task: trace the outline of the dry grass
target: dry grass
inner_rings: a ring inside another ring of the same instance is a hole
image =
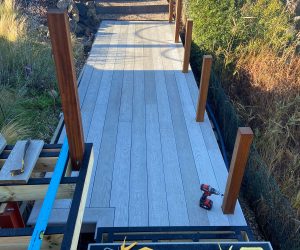
[[[24,17],[22,17],[18,16],[18,12],[16,10],[15,5],[15,1],[13,0],[4,0],[1,2],[0,0],[0,37],[6,39],[11,42],[15,42],[19,38],[24,35],[26,27],[26,21]]]
[[[58,94],[54,65],[49,38],[44,30],[35,29],[40,26],[39,20],[27,15],[24,10],[15,5],[15,0],[0,0],[0,105],[0,129],[10,143],[14,143],[18,139],[22,139],[27,137],[38,138],[48,141],[52,136],[58,121],[58,115],[60,111],[60,100]],[[74,49],[74,53],[76,64],[83,58],[83,47],[73,35],[72,42]]]
[[[255,53],[251,54],[241,55],[237,62],[237,70],[244,71],[250,75],[251,79],[251,85],[258,88],[262,89],[264,91],[271,91],[275,93],[283,94],[288,93],[292,90],[296,88],[299,90],[300,86],[300,57],[293,52],[295,48],[289,48],[283,55],[279,56],[273,51],[267,48],[263,48],[259,53]]]
[[[0,131],[0,132],[4,137],[8,143],[9,144],[15,144],[18,139],[27,137],[30,135],[30,131],[27,126],[26,126],[22,124],[16,119],[14,120],[10,120],[8,123],[4,124],[3,125]]]
[[[291,201],[294,208],[298,210],[300,216],[300,127],[300,56],[293,53],[291,48],[280,56],[270,49],[264,48],[259,53],[242,55],[237,62],[237,73],[236,83],[231,86],[231,95],[235,97],[237,106],[241,115],[248,121],[251,127],[255,129],[255,133],[256,137],[255,141],[258,151],[279,183],[283,192]]]

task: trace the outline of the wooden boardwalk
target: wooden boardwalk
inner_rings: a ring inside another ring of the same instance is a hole
[[[183,45],[174,43],[174,25],[161,21],[102,21],[80,81],[79,92],[85,140],[94,144],[95,162],[88,196],[83,224],[95,225],[98,220],[100,226],[132,227],[141,226],[241,226],[246,224],[240,205],[238,203],[234,215],[224,215],[221,210],[222,196],[212,196],[215,205],[210,212],[199,207],[199,199],[201,195],[200,184],[207,183],[224,192],[228,174],[207,115],[203,123],[196,123],[195,118],[198,90],[192,71],[186,74],[182,74]],[[58,223],[63,222],[71,201],[61,200],[56,202],[50,222]],[[33,224],[37,216],[39,205],[37,202],[27,223]],[[60,137],[61,143],[65,135],[64,129]]]

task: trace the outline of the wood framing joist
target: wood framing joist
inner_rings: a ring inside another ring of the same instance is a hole
[[[77,177],[69,177],[70,161],[65,164],[64,169],[63,176],[60,181],[58,190],[56,194],[56,199],[72,198],[72,203],[66,225],[58,227],[49,226],[45,231],[42,244],[40,249],[76,249],[78,241],[88,189],[92,171],[93,163],[93,148],[92,144],[85,144],[85,150],[82,164]],[[38,172],[49,172],[53,171],[62,145],[44,145],[39,158],[38,162],[35,167],[31,176],[26,184],[0,184],[0,202],[11,201],[38,200],[44,198],[52,178],[33,178]],[[27,227],[28,228],[10,229],[0,229],[0,249],[27,249],[34,229]],[[12,150],[13,146],[6,146],[0,157],[2,166]]]
[[[33,170],[33,173],[42,172],[53,172],[55,165],[56,162],[58,158],[59,153],[61,149],[61,144],[45,144],[40,154],[36,164]],[[12,150],[14,146],[10,145],[9,145],[5,147],[3,151],[0,155],[0,169],[2,168],[4,164]]]
[[[28,245],[30,241],[33,230],[33,228],[23,228],[21,229],[4,229],[6,230],[1,229],[0,232],[0,246],[1,250],[16,250],[14,249],[23,250],[28,249]],[[45,233],[42,245],[40,249],[60,249],[61,244],[63,239],[64,228],[62,227],[52,227],[48,229],[47,229],[46,233]]]
[[[34,185],[5,185],[7,186],[1,185],[0,188],[0,202],[17,201],[22,201],[41,200],[43,199],[48,189],[49,184],[38,184]],[[58,191],[56,195],[56,199],[69,199],[73,197],[74,189],[75,191],[76,181],[77,177],[70,177],[71,179],[71,183],[64,183],[59,185],[59,187]]]

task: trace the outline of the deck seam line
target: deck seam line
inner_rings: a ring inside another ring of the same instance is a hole
[[[187,210],[188,210],[187,206],[186,193],[187,191],[184,185],[183,184],[183,189],[185,196],[184,194],[186,206]],[[183,183],[182,176],[182,170],[181,172],[182,167],[185,167],[181,165],[183,164],[178,160],[179,167],[181,175],[181,179]],[[177,152],[179,152],[178,145],[178,139],[176,139],[175,133],[174,136]],[[171,117],[172,125],[175,131],[174,125],[174,121],[172,113],[170,115]],[[189,224],[191,224],[189,213],[188,212],[188,216]],[[170,101],[170,97],[168,93],[168,102],[171,103]],[[166,64],[164,61],[163,61],[164,69]],[[164,74],[166,77],[166,70],[164,70]],[[166,82],[167,93],[169,92],[167,87],[167,83]]]
[[[122,37],[122,41],[125,37],[126,42],[126,46],[122,49],[124,49],[124,60],[122,63],[122,68],[123,76],[122,81],[119,82],[122,84],[121,92],[119,109],[118,124],[117,132],[115,149],[115,153],[112,176],[111,187],[110,193],[112,194],[113,188],[114,179],[115,179],[114,173],[116,160],[117,147],[118,137],[119,139],[120,127],[120,120],[121,112],[120,114],[122,103],[122,98],[124,93],[125,69],[125,63],[126,57],[128,53],[128,47],[129,49],[128,42],[129,30],[129,26],[127,23],[124,33],[122,33],[124,37]],[[130,165],[131,163],[131,153],[130,155],[131,150],[131,146],[130,144],[129,156],[130,160],[129,158]],[[112,199],[112,195],[110,195],[110,205],[111,207]],[[116,222],[116,216],[114,216],[114,226]],[[117,208],[116,206],[115,213],[116,213]],[[129,221],[129,215],[128,217],[128,221]],[[130,179],[130,175],[129,173],[129,177]],[[129,204],[128,202],[128,206],[129,208]],[[128,227],[128,223],[127,222],[127,225]]]
[[[88,126],[86,136],[86,141],[88,138],[89,132],[91,128],[91,126],[93,115],[94,114],[96,105],[93,105],[93,111],[91,113],[91,118],[89,124],[88,122]],[[101,69],[101,74],[100,81],[97,81],[99,86],[97,92],[97,98],[99,95],[100,90],[102,83],[103,85],[102,81],[105,69]],[[105,54],[106,59],[104,60],[100,60],[100,59],[98,56],[97,62],[104,62],[106,61],[109,50],[109,47],[108,47]],[[93,72],[92,72],[90,80],[91,81],[92,78],[95,70],[96,65],[97,66],[96,62],[93,66]],[[109,44],[111,43],[113,34],[110,37]],[[95,104],[96,104],[97,99],[96,97]],[[103,63],[103,67],[105,64],[106,63]],[[88,91],[86,91],[86,93],[87,94]],[[90,83],[89,81],[89,85]],[[86,96],[85,94],[85,98]],[[83,103],[84,105],[84,102]]]
[[[93,193],[95,181],[94,181],[95,179],[98,166],[99,159],[101,147],[102,143],[103,133],[104,128],[107,115],[108,106],[109,100],[107,102],[105,114],[105,117],[101,134],[101,141],[99,143],[99,150],[97,158],[94,163],[95,171],[93,176],[92,177],[92,184],[91,193],[89,199],[89,203],[88,207],[92,207],[91,205]],[[115,31],[117,26],[116,27],[115,22],[112,22],[113,27],[112,32]],[[110,86],[108,97],[109,98],[111,90],[111,83]],[[118,32],[117,37],[119,37],[119,33]],[[113,52],[117,54],[117,51]],[[105,64],[107,59],[106,57]],[[97,104],[97,99],[96,102]],[[92,119],[93,121],[93,116]],[[111,41],[112,43],[112,40]],[[100,90],[100,87],[99,88]]]
[[[83,105],[86,98],[88,88],[92,77],[95,69],[94,67],[97,62],[101,62],[100,58],[98,56],[92,63],[92,65],[91,65],[93,68],[88,81],[88,86],[87,86],[83,100],[81,101],[80,108],[80,110]],[[111,35],[109,41],[109,45],[110,43],[113,35]],[[101,24],[100,22],[99,27],[97,31],[98,31],[101,26]],[[96,35],[95,40],[97,40],[97,32]],[[93,54],[91,53],[88,55],[90,56]],[[96,54],[94,50],[93,52]],[[108,53],[106,53],[106,57],[107,55]],[[108,52],[108,48],[109,49],[108,47],[107,52]],[[92,48],[91,51],[92,53]],[[100,48],[99,50],[101,50]],[[87,60],[88,62],[88,59]]]
[[[132,153],[131,155],[132,150],[133,138],[132,134],[133,120],[133,108],[134,102],[133,104],[134,92],[134,72],[135,58],[134,58],[132,73],[132,91],[131,104],[132,102],[131,109],[131,136],[130,151],[129,150],[130,158],[129,178],[129,182],[128,199],[128,205],[127,210],[128,216],[127,225],[129,226],[130,221],[129,217],[130,213],[129,214],[130,200],[130,189],[131,177],[131,173],[132,167],[131,169],[132,163]],[[136,28],[135,24],[131,24],[133,25],[133,44],[135,44],[135,32]],[[135,55],[135,51],[133,54]]]
[[[112,86],[113,72],[112,74],[110,84],[110,88],[108,98],[106,109],[106,113],[104,122],[102,131],[102,135],[103,135],[104,127],[105,129],[106,118],[108,114],[108,110],[109,102],[110,95],[112,91],[112,89],[111,84]],[[100,159],[102,144],[103,146],[103,140],[102,142],[103,137],[101,137],[101,141],[99,146],[99,150],[97,160],[97,166],[96,164],[97,169],[95,169],[94,179],[95,179],[97,170],[98,170],[98,163]],[[95,185],[95,181],[93,181],[93,185],[91,193],[90,202],[90,203],[89,207],[93,207],[91,203],[92,201],[93,193]],[[119,48],[116,48],[116,51],[114,52],[115,56],[114,61],[114,67],[115,69],[115,64],[118,52],[119,52]],[[115,21],[114,23],[113,21],[114,28],[117,27],[120,31],[120,27],[117,26]],[[116,40],[119,40],[120,34],[120,32],[117,32],[117,36]],[[116,29],[112,29],[114,30]]]
[[[170,226],[170,218],[169,205],[167,195],[166,179],[165,174],[165,167],[164,162],[163,151],[162,146],[163,148],[161,136],[162,138],[161,131],[161,125],[159,117],[158,101],[157,94],[157,89],[156,82],[155,71],[154,73],[154,83],[155,91],[156,105],[158,125],[159,125],[158,130],[160,142],[161,147],[160,147],[162,166],[163,164],[162,172],[163,170],[164,180],[165,198],[167,206],[168,218],[168,226]],[[153,67],[154,65],[154,61],[153,59],[154,53],[151,53],[151,61]],[[153,28],[158,26],[152,26],[149,28],[152,29],[151,35],[152,33],[153,34]],[[151,42],[152,46],[154,43],[152,40]],[[159,46],[159,50],[160,52],[160,47],[162,46]],[[156,70],[152,70],[154,71]]]
[[[158,106],[157,88],[156,84],[155,82],[156,93],[156,97],[157,107],[158,117],[159,129],[160,137],[161,151],[163,166],[164,180],[165,184],[167,207],[168,213],[168,217],[169,227],[171,224],[170,211],[169,204],[167,196],[167,186],[166,181],[165,164],[165,160],[166,160],[164,156],[163,151],[162,137],[160,127],[161,129],[160,113]],[[163,61],[164,60],[160,59],[160,63],[162,63],[162,69],[158,69],[161,70],[162,70],[164,78],[164,82],[166,85],[165,80],[166,82],[165,75],[165,71]],[[162,46],[159,46],[158,53],[157,57],[160,57],[161,51]],[[172,126],[173,128],[172,118],[170,114]],[[165,37],[164,31],[163,33],[163,37]],[[176,153],[178,153],[177,151],[176,149]],[[156,83],[156,78],[155,81]]]
[[[146,165],[147,181],[147,192],[148,216],[148,225],[146,226],[150,226],[150,216],[149,207],[150,209],[149,202],[149,185],[148,168],[148,157],[147,150],[148,152],[147,137],[147,131],[146,108],[146,99],[145,94],[146,96],[145,89],[145,76],[146,76],[143,69],[144,86],[144,117],[145,127],[144,125],[145,131],[145,150],[146,148],[145,153],[146,157],[145,161]],[[144,38],[140,36],[141,41],[142,39],[143,51],[143,68],[144,68],[144,64],[145,50],[145,40]],[[144,27],[143,22],[141,25],[143,31]]]
[[[114,174],[116,158],[117,143],[119,134],[120,118],[121,102],[123,89],[124,83],[124,71],[125,65],[124,60],[122,63],[122,69],[121,71],[123,72],[122,75],[122,81],[119,82],[122,84],[121,91],[119,107],[118,118],[118,124],[117,128],[116,139],[114,155],[114,160],[112,166],[113,166],[112,171],[112,179],[110,183],[110,190],[109,205],[110,207],[111,201],[111,195],[113,187]],[[125,37],[127,43],[128,35],[128,25],[126,25],[126,30],[125,28],[126,34],[125,32],[121,32],[121,37],[123,41],[124,37],[125,36],[127,36]],[[125,59],[126,57],[126,48],[127,47],[123,48],[123,52],[125,55]],[[112,225],[115,225],[116,220],[116,216],[114,216],[114,224]],[[118,43],[119,45],[120,37],[120,36],[119,35]],[[115,210],[115,215],[116,213],[116,208]],[[118,52],[120,52],[119,50]],[[115,62],[116,64],[116,61]]]
[[[218,178],[217,180],[216,176],[212,162],[205,141],[202,131],[199,125],[200,124],[196,124],[199,126],[195,126],[195,129],[200,133],[196,133],[203,139],[203,146],[205,147],[206,151],[206,156],[207,156],[211,167],[210,174],[212,174],[212,176],[211,177],[215,179],[213,180],[212,181],[216,184],[212,184],[219,187]],[[191,97],[190,89],[189,89],[186,75],[185,73],[185,77],[182,78],[184,86],[183,88],[185,88],[187,93],[185,94],[188,94],[193,107],[193,110],[196,111],[194,107],[193,100],[192,95]],[[222,218],[223,223],[230,225],[229,219],[228,216],[222,214],[218,217],[221,218]],[[195,162],[198,175],[199,175],[198,171],[202,172],[203,170],[202,168],[198,169],[198,164]],[[195,152],[196,154],[195,148],[192,147],[195,161],[196,161],[196,157]],[[182,103],[183,96],[182,95],[185,95],[184,92],[181,92],[181,95],[180,97]],[[179,54],[178,49],[173,52],[173,56],[176,51],[178,56]],[[187,123],[186,116],[187,114],[184,114],[185,120]],[[213,218],[212,213],[210,217],[209,215],[209,220],[210,218],[212,219]],[[179,85],[177,80],[177,85],[179,89],[180,83]],[[191,136],[189,131],[189,137]],[[189,141],[192,143],[192,140]],[[189,69],[190,71],[190,66]]]
[[[164,80],[164,84],[166,89],[167,98],[168,106],[169,104],[170,117],[172,128],[174,139],[176,149],[177,161],[179,170],[182,189],[183,189],[183,193],[185,194],[184,184],[182,178],[182,173],[180,165],[181,165],[178,158],[178,150],[175,136],[174,131],[173,117],[172,117],[170,109],[171,103],[170,104],[169,94],[167,90],[166,77],[166,71],[169,70],[165,68],[165,60],[162,56],[161,62],[162,64]],[[190,220],[188,214],[187,204],[186,195],[184,195],[185,206],[187,213],[187,218],[190,225]],[[164,44],[165,42],[168,46],[169,45],[166,34],[166,32],[163,32]],[[161,55],[163,54],[162,47],[160,47],[160,55]],[[164,26],[168,25],[170,24],[164,24]],[[170,226],[171,225],[171,221],[169,218],[170,222]]]
[[[179,99],[180,105],[182,111],[183,119],[184,126],[187,134],[188,140],[192,155],[192,161],[194,162],[194,166],[196,173],[197,177],[197,181],[200,185],[201,183],[199,173],[197,168],[197,164],[192,143],[190,138],[190,134],[187,122],[185,116],[184,109],[181,96],[179,87],[179,83],[178,74],[182,74],[180,69],[182,62],[179,53],[177,53],[178,57],[175,58],[179,60],[172,60],[172,55],[174,58],[174,50],[178,51],[178,45],[180,45],[173,42],[172,39],[171,34],[173,34],[173,32],[170,32],[170,35],[168,32],[168,41],[170,41],[169,45],[170,49],[171,59],[173,68],[175,84],[177,86],[173,87],[176,89]],[[172,27],[173,26],[169,25],[169,29],[172,31]],[[206,212],[207,218],[209,221],[209,217],[207,213]]]

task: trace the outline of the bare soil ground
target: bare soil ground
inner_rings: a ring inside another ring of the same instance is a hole
[[[99,12],[99,17],[102,19],[130,20],[167,20],[168,16],[166,9],[168,8],[168,4],[167,0],[111,0],[113,1],[107,0],[97,0],[96,3]]]

